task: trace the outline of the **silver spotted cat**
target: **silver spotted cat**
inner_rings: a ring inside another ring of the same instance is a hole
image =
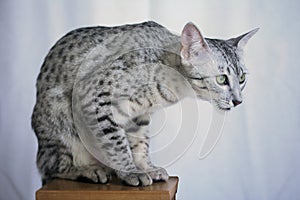
[[[37,80],[37,95],[36,102],[32,116],[32,126],[36,134],[38,141],[37,166],[41,174],[43,183],[55,178],[90,181],[97,183],[107,183],[114,173],[127,184],[135,186],[142,185],[151,185],[153,181],[168,180],[167,170],[153,165],[149,157],[149,139],[147,135],[150,121],[150,114],[162,107],[171,105],[186,97],[194,97],[209,101],[219,110],[229,110],[243,102],[241,92],[245,86],[247,71],[243,61],[243,49],[249,38],[255,34],[258,29],[249,32],[238,37],[226,40],[204,38],[197,27],[191,23],[186,24],[180,36],[172,33],[162,26],[152,21],[144,23],[114,27],[95,27],[81,28],[70,32],[60,39],[51,49],[45,59]],[[86,145],[90,143],[95,145]]]

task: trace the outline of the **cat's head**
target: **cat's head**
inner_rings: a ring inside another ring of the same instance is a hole
[[[238,37],[227,40],[210,39],[204,38],[199,30],[194,24],[188,23],[184,28],[181,35],[181,42],[182,46],[181,51],[181,59],[183,67],[183,73],[187,78],[196,93],[197,96],[205,100],[211,101],[218,109],[225,110],[229,110],[243,102],[241,93],[245,86],[248,72],[243,62],[243,50],[247,42],[259,29],[256,29],[249,32]]]

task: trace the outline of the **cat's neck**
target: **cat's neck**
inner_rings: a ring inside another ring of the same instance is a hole
[[[182,64],[181,55],[181,49],[182,47],[180,37],[178,36],[174,41],[174,42],[165,46],[163,50],[164,54],[162,55],[164,62],[164,68],[166,68],[166,72],[164,73],[168,75],[168,77],[167,81],[163,81],[169,88],[172,92],[176,93],[178,100],[188,97],[195,96],[194,90],[192,88],[187,78],[187,77],[186,73]]]
[[[165,64],[174,69],[180,73],[184,73],[181,60],[181,47],[182,49],[181,41],[179,36],[178,36],[174,38],[172,43],[169,43],[164,46],[163,50],[164,54],[162,56],[165,63]]]

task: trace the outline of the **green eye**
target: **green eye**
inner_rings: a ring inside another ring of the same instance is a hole
[[[245,82],[246,78],[246,76],[244,72],[240,77],[239,82],[241,84]]]
[[[228,84],[227,77],[226,75],[220,75],[216,77],[216,80],[218,84],[223,85],[227,85]]]

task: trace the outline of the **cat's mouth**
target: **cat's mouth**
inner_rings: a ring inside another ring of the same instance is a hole
[[[218,105],[215,105],[216,108],[221,111],[229,111],[232,109],[229,107],[222,107]]]
[[[218,107],[219,110],[226,111],[230,111],[232,109],[230,108],[226,108]]]
[[[231,106],[227,104],[223,104],[215,100],[214,99],[213,104],[218,110],[223,111],[230,111],[232,107]]]
[[[209,93],[209,89],[206,87],[200,87],[196,85],[192,85],[192,86],[194,90],[197,94],[197,97],[203,100],[205,100],[211,102],[215,108],[221,111],[230,111],[233,107],[226,101],[221,99],[217,100],[213,99],[211,95],[205,94],[207,95],[202,95],[204,91]]]

